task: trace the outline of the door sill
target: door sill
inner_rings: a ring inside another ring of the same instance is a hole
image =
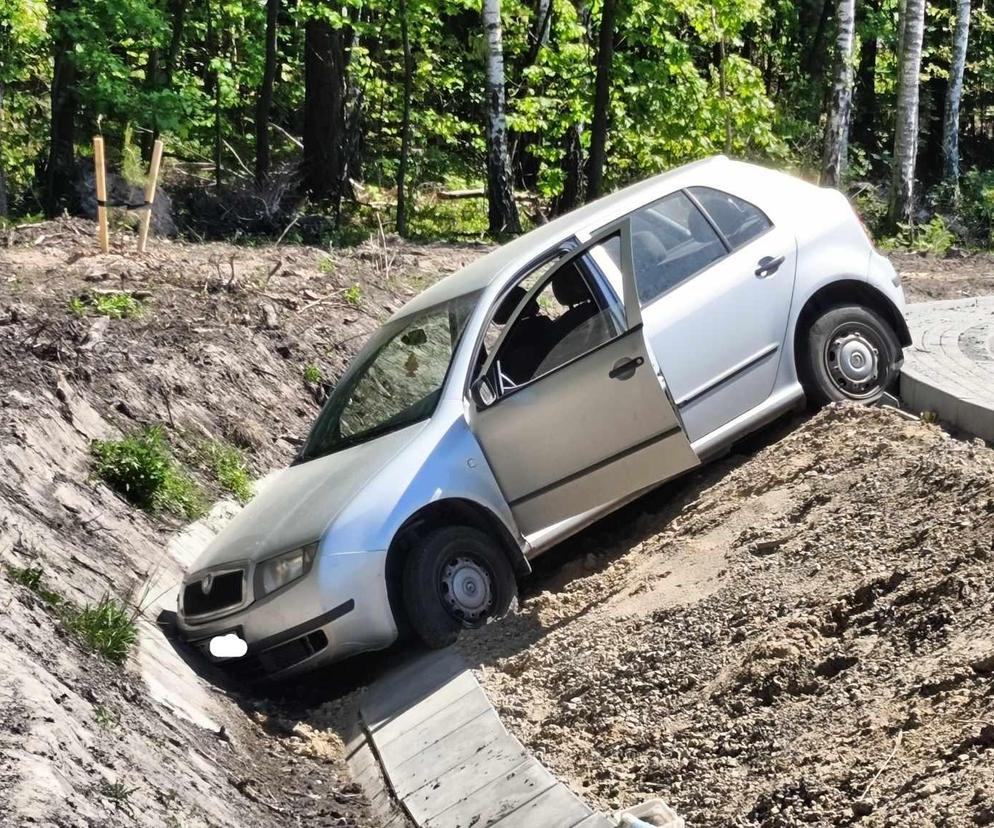
[[[770,395],[764,402],[701,438],[691,443],[692,449],[703,462],[714,458],[737,440],[765,425],[795,406],[804,399],[804,391],[800,384],[796,382]]]

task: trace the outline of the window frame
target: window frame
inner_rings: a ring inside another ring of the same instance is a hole
[[[715,187],[704,185],[695,185],[691,187],[683,188],[687,195],[702,213],[722,240],[726,248],[728,255],[737,252],[763,237],[775,229],[775,225],[767,212],[751,201],[735,194]],[[736,199],[746,204],[765,218],[767,222],[767,226],[763,232],[736,246],[732,246],[729,240],[708,211],[692,191],[694,189],[707,190]]]
[[[470,386],[483,377],[489,377],[508,333],[529,301],[546,287],[560,268],[579,258],[587,256],[590,266],[586,268],[609,302],[613,300],[614,304],[621,312],[621,332],[592,348],[549,370],[499,394],[487,409],[497,406],[504,400],[591,355],[624,337],[642,329],[641,317],[635,326],[630,324],[628,310],[623,297],[619,296],[599,264],[588,254],[590,250],[616,235],[620,235],[623,262],[626,244],[630,244],[627,227],[629,215],[602,228],[587,242],[580,244],[575,236],[539,256],[519,271],[516,277],[507,284],[493,302],[479,333],[470,364],[476,364],[488,330],[501,303],[513,289],[537,270],[559,255],[561,259],[546,276],[533,287],[515,310],[480,370],[468,372],[464,394],[471,399]]]

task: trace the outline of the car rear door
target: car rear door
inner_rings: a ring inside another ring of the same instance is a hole
[[[764,402],[773,391],[787,326],[795,278],[796,240],[790,230],[774,225],[760,209],[742,199],[711,188],[695,187],[668,197],[662,207],[650,204],[646,214],[633,217],[634,257],[648,339],[693,442]],[[692,243],[676,243],[665,225],[645,220],[657,214],[688,230]],[[692,252],[679,257],[686,247]]]
[[[627,221],[560,260],[532,286],[505,327],[480,375],[486,382],[482,402],[479,388],[469,403],[469,421],[521,531],[526,537],[617,501],[697,465],[697,459],[647,350],[632,272],[630,238]],[[620,261],[625,296],[617,297],[604,271],[615,266]],[[507,293],[494,305],[496,313]]]

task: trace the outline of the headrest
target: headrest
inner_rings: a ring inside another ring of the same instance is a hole
[[[558,271],[553,277],[552,282],[553,292],[557,301],[566,306],[574,306],[589,301],[591,297],[590,292],[575,264],[570,263]]]
[[[493,317],[493,322],[499,325],[506,325],[512,314],[526,294],[526,290],[520,285],[516,285],[507,295],[498,308]]]

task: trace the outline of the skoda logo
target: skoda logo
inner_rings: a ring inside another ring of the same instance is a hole
[[[214,575],[210,572],[201,580],[200,584],[201,590],[204,596],[208,596],[211,592],[214,581]]]

